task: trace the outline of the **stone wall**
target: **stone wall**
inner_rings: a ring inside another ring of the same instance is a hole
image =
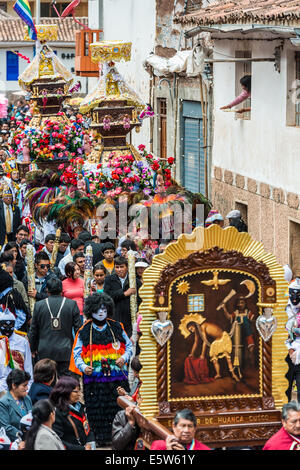
[[[300,223],[300,206],[299,195],[277,187],[273,187],[263,182],[255,180],[222,168],[215,166],[213,170],[212,185],[212,198],[213,208],[216,209],[225,217],[228,212],[233,209],[239,208],[239,205],[244,204],[247,210],[247,217],[248,231],[255,239],[262,242],[266,250],[274,254],[281,264],[289,264],[291,252],[290,223]],[[300,267],[298,261],[293,269],[300,273]],[[227,220],[224,225],[229,225]]]

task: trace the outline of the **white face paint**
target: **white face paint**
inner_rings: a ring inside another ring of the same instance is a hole
[[[107,315],[107,310],[105,306],[103,304],[98,311],[92,315],[92,317],[99,321],[102,321],[106,319]]]

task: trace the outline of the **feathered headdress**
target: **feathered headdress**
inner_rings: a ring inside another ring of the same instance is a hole
[[[37,221],[46,218],[48,222],[56,221],[57,225],[67,231],[73,226],[75,222],[95,218],[96,207],[95,202],[93,199],[86,197],[82,197],[81,193],[75,191],[73,197],[67,195],[57,198],[46,204],[38,204],[34,209],[34,217]]]

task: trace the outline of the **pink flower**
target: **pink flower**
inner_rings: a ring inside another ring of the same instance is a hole
[[[61,164],[58,166],[58,170],[60,170],[64,169],[64,164]]]
[[[123,174],[122,173],[122,169],[120,168],[116,168],[115,173],[119,175]]]
[[[131,171],[129,167],[124,167],[123,170],[125,173],[130,173],[130,171]]]
[[[61,151],[59,154],[58,152],[58,157],[61,158],[63,157],[63,153]]]

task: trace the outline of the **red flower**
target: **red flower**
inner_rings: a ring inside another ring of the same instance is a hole
[[[151,164],[151,168],[155,171],[159,169],[159,165],[157,161],[154,161],[152,165]]]
[[[145,145],[141,144],[138,146],[138,148],[140,151],[144,151],[145,147]]]
[[[169,157],[167,160],[170,165],[172,165],[173,164],[175,160],[174,157]]]

